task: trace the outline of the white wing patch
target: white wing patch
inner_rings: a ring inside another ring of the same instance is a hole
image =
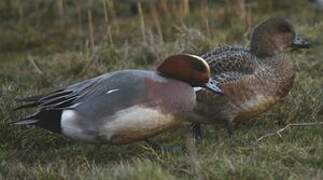
[[[107,90],[106,94],[111,94],[111,93],[119,91],[119,89],[113,89],[108,91]]]

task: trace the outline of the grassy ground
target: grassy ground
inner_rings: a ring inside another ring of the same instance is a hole
[[[118,1],[90,1],[66,0],[48,1],[34,0],[32,4],[28,1],[7,0],[0,2],[0,139],[0,179],[222,179],[323,179],[323,126],[318,124],[323,121],[323,79],[322,75],[323,69],[323,24],[322,13],[315,13],[305,1],[294,1],[291,6],[288,1],[247,1],[244,8],[233,0],[209,2],[208,6],[202,1],[193,1],[189,6],[183,1],[169,2],[167,10],[160,0],[159,4],[142,4],[141,9],[126,3],[115,3]],[[30,129],[13,126],[6,124],[24,114],[15,114],[10,111],[16,104],[13,99],[18,96],[26,96],[44,92],[63,85],[117,69],[132,68],[153,68],[164,58],[170,54],[182,52],[201,54],[220,44],[236,44],[247,45],[250,28],[260,21],[272,15],[280,15],[289,18],[299,32],[309,38],[313,43],[313,47],[309,50],[290,53],[292,60],[298,67],[297,83],[289,95],[269,112],[258,117],[255,123],[238,127],[234,141],[228,138],[222,127],[207,127],[207,138],[194,146],[190,142],[184,140],[185,129],[159,136],[155,139],[166,144],[185,144],[188,148],[189,152],[162,153],[152,150],[143,143],[138,143],[122,146],[87,144],[72,141],[40,129]],[[316,125],[291,127],[282,132],[280,136],[276,134],[257,142],[258,137],[274,132],[290,123],[317,123]]]

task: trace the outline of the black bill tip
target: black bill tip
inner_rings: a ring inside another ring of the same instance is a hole
[[[297,48],[310,48],[311,44],[309,41],[309,40],[306,39],[298,36],[297,35],[292,43],[292,47]]]
[[[217,94],[223,95],[223,91],[220,89],[219,84],[217,81],[211,79],[205,84],[205,88],[206,88],[211,91]]]

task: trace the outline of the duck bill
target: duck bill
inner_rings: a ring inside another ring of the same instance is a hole
[[[211,79],[205,84],[205,88],[213,92],[214,93],[218,94],[223,95],[223,91],[219,88],[219,83],[216,81]]]
[[[292,43],[292,47],[295,48],[299,49],[302,48],[310,48],[310,44],[311,45],[309,41],[299,36],[296,36],[293,42]]]

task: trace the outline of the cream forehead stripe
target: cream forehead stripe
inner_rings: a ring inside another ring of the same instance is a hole
[[[207,62],[201,57],[195,55],[187,54],[185,55],[190,56],[201,61],[206,67],[208,72],[210,72],[210,68]]]

